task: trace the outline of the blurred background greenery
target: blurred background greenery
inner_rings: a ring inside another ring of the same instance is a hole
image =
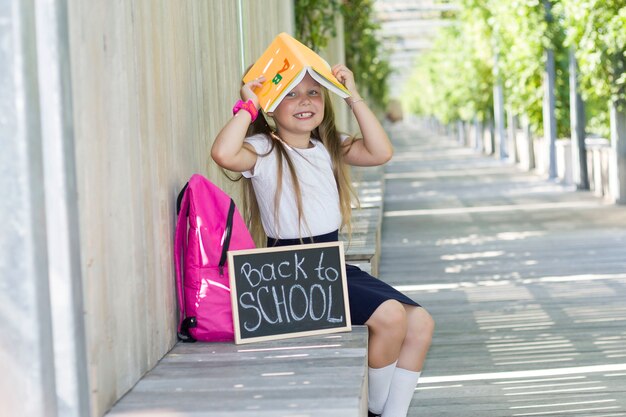
[[[433,117],[445,125],[458,120],[493,121],[493,87],[499,80],[502,86],[507,112],[527,117],[534,132],[541,136],[543,128],[543,82],[548,49],[554,52],[557,137],[569,137],[569,51],[573,49],[579,68],[580,92],[585,100],[587,131],[603,137],[609,137],[609,103],[614,102],[622,109],[626,100],[626,0],[417,0],[413,2],[400,2],[389,0],[296,0],[296,37],[316,50],[324,49],[330,37],[336,35],[335,19],[339,13],[343,18],[347,64],[353,69],[358,83],[372,102],[384,107],[390,98],[400,98],[407,112]],[[404,78],[393,77],[398,70],[392,57],[404,48],[412,48],[406,36],[386,30],[385,24],[399,3],[406,9],[399,11],[408,22],[412,13],[420,18],[403,27],[405,31],[418,31],[429,25],[426,15],[438,23],[437,33],[429,32],[427,48],[422,47],[411,62]]]

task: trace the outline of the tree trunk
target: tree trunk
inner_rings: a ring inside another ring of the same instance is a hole
[[[528,116],[524,115],[522,118],[522,128],[525,141],[525,145],[528,158],[527,161],[527,166],[525,167],[529,172],[535,168],[535,162],[534,147],[532,133],[530,124]]]
[[[587,160],[585,142],[585,112],[584,103],[578,89],[577,68],[577,64],[573,48],[570,48],[569,55],[569,67],[570,111],[572,172],[573,180],[579,190],[589,190],[589,185],[587,169]]]
[[[611,195],[614,201],[619,204],[626,204],[626,111],[624,107],[620,107],[618,102],[612,102],[610,109],[611,137],[612,156],[613,160],[610,166],[610,179]]]
[[[555,79],[556,81],[555,68],[554,51],[551,49],[546,49],[545,53],[546,57],[546,66],[544,76],[544,92],[543,115],[543,122],[545,143],[548,163],[548,176],[551,180],[557,177],[556,164],[556,131],[555,104]],[[546,10],[546,19],[549,23],[552,19],[551,10],[551,5],[549,0],[544,0],[544,6]]]
[[[514,164],[519,162],[519,158],[517,150],[516,136],[517,124],[517,117],[510,108],[507,112],[507,125],[508,135],[507,133],[508,141],[508,161]]]
[[[504,107],[503,88],[499,79],[494,87],[494,114],[496,143],[497,143],[499,150],[499,155],[500,159],[506,159],[507,157],[506,134],[504,121],[505,115]]]

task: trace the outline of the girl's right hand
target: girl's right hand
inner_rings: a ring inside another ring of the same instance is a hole
[[[252,100],[257,108],[259,108],[259,101],[258,96],[254,93],[253,88],[261,88],[266,79],[264,76],[258,78],[250,81],[246,83],[241,87],[240,94],[243,101]]]

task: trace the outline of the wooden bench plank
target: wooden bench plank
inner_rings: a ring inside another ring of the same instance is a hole
[[[229,343],[208,343],[178,344],[127,394],[115,406],[107,415],[111,417],[130,416],[172,416],[181,417],[206,415],[227,417],[252,416],[363,416],[367,414],[367,330],[365,326],[354,326],[352,331],[321,336],[312,336],[240,345]]]

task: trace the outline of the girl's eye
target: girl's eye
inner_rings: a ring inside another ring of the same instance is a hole
[[[288,93],[287,93],[286,97],[291,97],[289,98],[295,97],[296,93],[295,95],[295,92],[290,92]]]
[[[319,91],[315,90],[311,90],[310,92],[309,90],[309,95],[315,96],[319,95]]]

